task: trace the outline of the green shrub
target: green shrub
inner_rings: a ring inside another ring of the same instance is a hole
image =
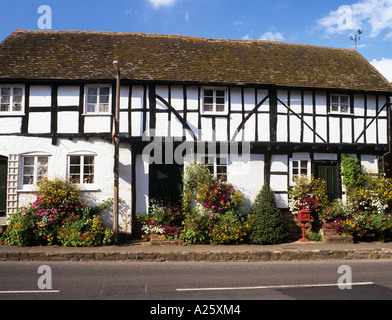
[[[287,236],[286,230],[282,215],[275,203],[275,197],[273,192],[268,184],[265,184],[260,192],[255,199],[249,221],[251,230],[249,236],[251,243],[267,245],[272,244],[278,244],[283,242]]]
[[[349,191],[353,189],[359,188],[363,186],[365,177],[362,172],[360,160],[346,155],[342,157],[341,165],[342,183],[347,189]]]

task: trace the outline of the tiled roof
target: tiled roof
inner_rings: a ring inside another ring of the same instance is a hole
[[[341,49],[266,41],[244,40],[225,40],[196,38],[180,36],[151,34],[77,31],[36,31],[16,30],[0,44],[0,79],[83,80],[106,80],[114,78],[113,60],[119,59],[122,79],[146,81],[185,82],[238,85],[249,84],[255,85],[260,84],[309,88],[351,89],[349,90],[392,92],[392,87],[380,73],[355,50]]]

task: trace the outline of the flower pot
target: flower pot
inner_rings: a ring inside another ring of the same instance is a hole
[[[162,240],[166,239],[164,237],[164,235],[158,234],[151,234],[150,236],[150,240]]]

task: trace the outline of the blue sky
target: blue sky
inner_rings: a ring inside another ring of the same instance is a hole
[[[345,48],[354,48],[354,42],[349,39],[359,28],[364,32],[358,44],[358,50],[367,60],[371,62],[392,82],[392,0],[331,0],[327,1],[315,0],[280,0],[276,1],[224,0],[119,0],[103,1],[81,0],[2,0],[2,19],[0,19],[0,37],[1,41],[16,29],[39,30],[38,22],[43,13],[38,13],[38,8],[43,5],[48,5],[52,12],[52,30],[90,30],[174,34],[212,38],[245,39],[260,39]]]

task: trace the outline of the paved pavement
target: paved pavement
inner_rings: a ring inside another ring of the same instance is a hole
[[[0,261],[116,261],[139,262],[265,262],[288,261],[350,260],[365,260],[392,259],[392,243],[374,243],[340,244],[305,243],[295,242],[270,246],[250,245],[228,246],[181,246],[151,245],[147,243],[138,243],[92,248],[71,248],[54,246],[48,247],[18,247],[0,246]]]

